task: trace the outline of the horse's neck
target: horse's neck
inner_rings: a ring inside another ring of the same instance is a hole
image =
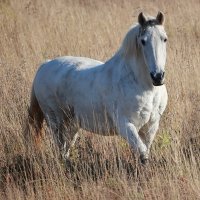
[[[143,59],[140,55],[131,57],[131,58],[126,59],[118,53],[116,53],[111,59],[106,62],[107,64],[111,66],[113,70],[120,72],[119,75],[120,77],[121,75],[120,79],[128,76],[132,75],[136,82],[137,82],[138,86],[140,86],[148,90],[152,90],[153,88],[152,82],[150,78],[150,74],[147,69],[147,68]]]
[[[147,68],[145,63],[143,57],[139,56],[135,57],[133,57],[128,60],[127,61],[126,59],[127,67],[133,74],[137,82],[138,83],[144,87],[148,89],[152,89],[153,87],[152,82],[150,77],[150,73]]]

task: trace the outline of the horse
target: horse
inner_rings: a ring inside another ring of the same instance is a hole
[[[78,138],[81,129],[102,135],[118,135],[124,138],[128,142],[134,153],[139,154],[141,162],[145,164],[149,160],[150,148],[154,139],[159,126],[160,119],[167,105],[168,96],[165,83],[166,45],[167,39],[167,35],[164,28],[165,15],[159,11],[156,17],[146,16],[142,11],[138,16],[138,22],[129,29],[116,53],[104,63],[96,60],[84,57],[66,56],[60,57],[44,62],[39,68],[36,74],[32,85],[31,100],[29,110],[29,117],[32,127],[34,127],[36,135],[40,135],[42,130],[44,118],[51,130],[56,144],[61,153],[67,158],[69,154],[70,145]],[[146,131],[143,137],[141,135],[141,130],[146,126]]]

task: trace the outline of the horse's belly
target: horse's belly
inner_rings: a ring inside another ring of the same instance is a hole
[[[80,110],[76,113],[79,123],[80,127],[85,130],[98,134],[103,135],[114,135],[116,131],[115,130],[112,120],[110,118],[106,113],[102,112],[102,110],[90,112],[90,110],[88,113],[88,110],[84,112],[80,112]]]

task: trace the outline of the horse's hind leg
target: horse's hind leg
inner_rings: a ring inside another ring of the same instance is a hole
[[[76,145],[75,144],[79,137],[79,131],[77,131],[74,135],[74,137],[72,134],[73,138],[71,136],[71,139],[68,144],[68,147],[67,144],[65,150],[66,154],[65,152],[64,156],[67,160],[68,159],[69,159],[72,148]]]
[[[62,158],[66,159],[69,157],[70,147],[73,146],[74,146],[75,142],[78,137],[78,127],[75,122],[74,115],[72,109],[70,108],[65,112],[59,108],[58,108],[52,103],[47,112],[46,118],[47,124],[51,131],[53,138],[53,139],[61,154]]]
[[[70,130],[66,127],[64,127],[64,124],[59,124],[55,125],[51,125],[52,135],[53,133],[53,138],[60,152],[62,158],[67,159],[69,158],[71,150],[70,152],[70,150],[75,144],[76,141],[79,136],[79,134],[77,130],[75,131]]]
[[[64,158],[69,159],[71,151],[70,148],[71,150],[74,146],[76,141],[79,137],[79,129],[78,124],[75,118],[74,108],[70,106],[69,105],[68,109],[63,112],[65,124],[65,147]]]
[[[59,116],[59,113],[54,111],[51,111],[49,110],[46,115],[46,121],[51,133],[54,141],[56,145],[59,149],[61,151],[62,151],[64,144],[64,139],[63,135],[64,127],[63,121],[61,116]]]
[[[56,111],[55,107],[54,110],[49,109],[47,113],[48,113],[45,118],[46,118],[47,124],[50,130],[50,132],[52,136],[56,146],[60,152],[63,157],[66,153],[69,147],[69,141],[71,140],[70,133],[69,135],[68,129],[65,125],[63,113],[58,109]]]

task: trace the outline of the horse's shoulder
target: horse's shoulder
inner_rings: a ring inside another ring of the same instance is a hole
[[[168,95],[167,90],[165,85],[162,86],[161,95],[161,102],[166,104],[168,100]]]
[[[168,96],[166,86],[164,85],[162,86],[160,86],[160,88],[158,100],[159,100],[158,103],[158,110],[159,114],[163,114],[164,111],[167,105],[168,100]]]
[[[150,123],[155,123],[153,122],[159,121],[159,120],[165,109],[167,105],[168,98],[167,91],[165,85],[161,86],[159,86],[156,90],[154,94],[153,101],[153,108],[151,114]]]
[[[163,92],[160,105],[160,109],[161,115],[163,113],[167,105],[168,99],[167,89],[166,88],[164,84],[163,88]]]

